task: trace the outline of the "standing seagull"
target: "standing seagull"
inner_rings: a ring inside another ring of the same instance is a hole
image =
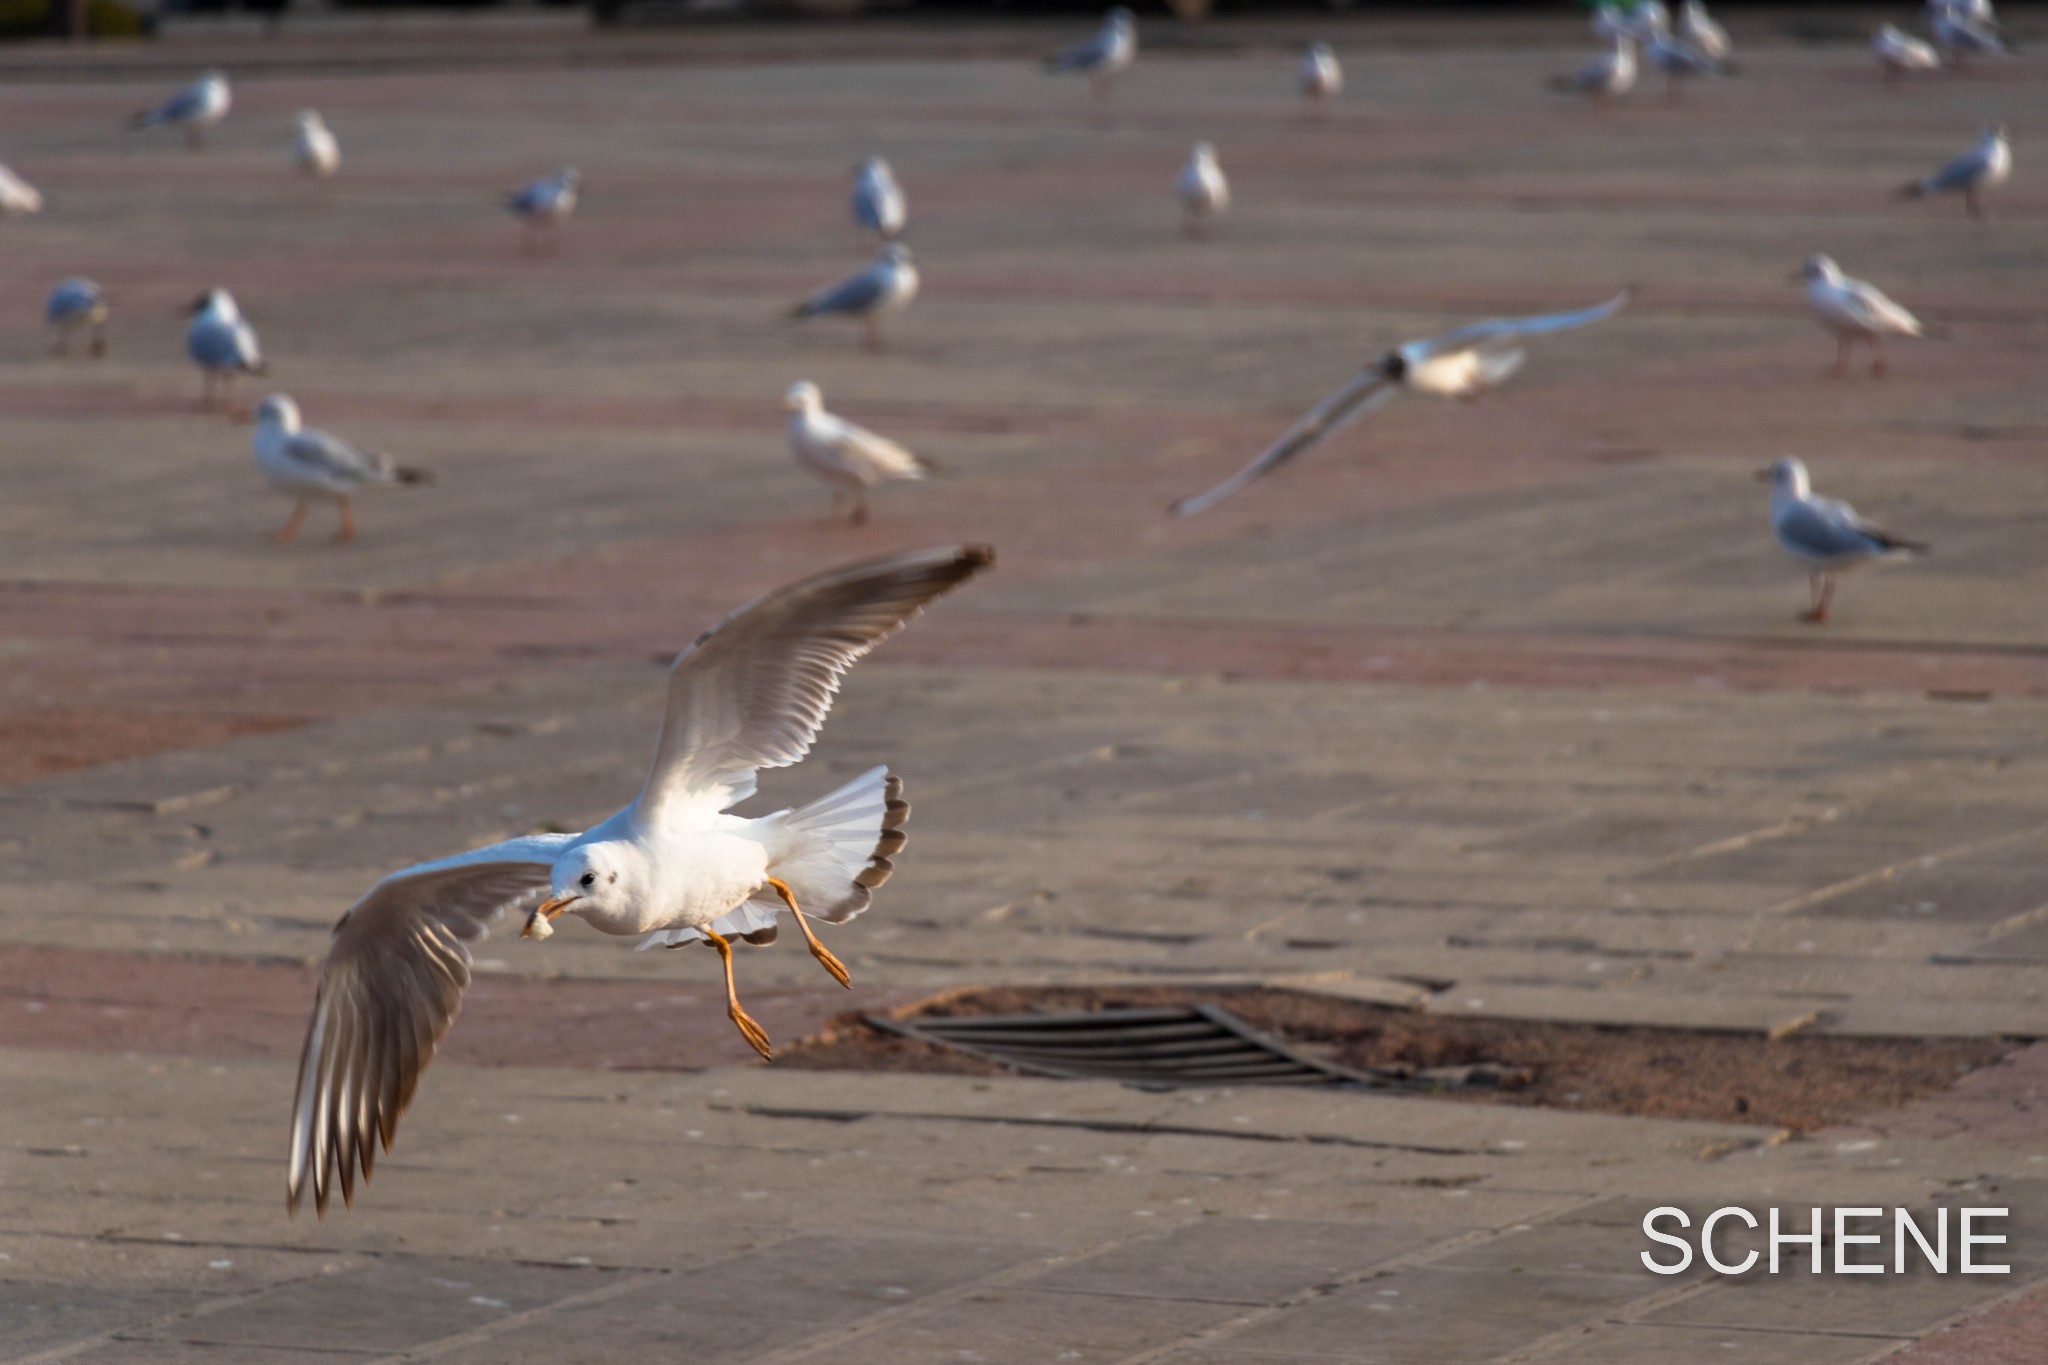
[[[1343,87],[1343,74],[1333,47],[1326,41],[1318,41],[1311,44],[1302,58],[1299,70],[1299,81],[1302,95],[1312,112],[1320,113],[1327,102],[1341,94]]]
[[[97,359],[106,353],[105,325],[109,315],[109,306],[101,289],[90,279],[75,277],[60,281],[52,290],[46,302],[45,315],[47,324],[57,329],[57,338],[53,347],[53,354],[66,355],[74,332],[82,326],[92,329],[88,352]]]
[[[792,310],[791,317],[800,320],[826,314],[841,314],[862,318],[866,345],[872,351],[882,347],[881,319],[906,308],[918,293],[919,277],[907,247],[899,243],[889,243],[861,272],[815,293]]]
[[[1132,65],[1136,54],[1137,38],[1134,16],[1128,8],[1118,6],[1108,11],[1100,30],[1091,38],[1048,59],[1047,69],[1054,72],[1079,71],[1088,73],[1096,99],[1108,99],[1113,92],[1114,78]]]
[[[1676,36],[1714,61],[1724,61],[1731,55],[1732,45],[1725,29],[1711,17],[1701,0],[1683,0],[1675,30]]]
[[[0,164],[0,217],[13,217],[39,213],[44,208],[44,198],[39,191],[6,166]]]
[[[1901,188],[1898,198],[1920,198],[1935,193],[1959,191],[1963,193],[1967,213],[1974,218],[1984,218],[1979,192],[2004,184],[2011,173],[2011,153],[2006,126],[2000,122],[1985,126],[1976,145],[1926,177]]]
[[[1404,391],[1469,400],[1493,388],[1519,368],[1526,354],[1516,342],[1521,338],[1580,328],[1613,316],[1626,305],[1630,293],[1626,291],[1595,307],[1559,314],[1488,320],[1464,326],[1435,338],[1407,343],[1393,350],[1304,415],[1270,447],[1233,476],[1204,493],[1175,502],[1168,511],[1180,518],[1205,511]]]
[[[223,119],[231,109],[232,95],[225,74],[216,69],[206,72],[196,81],[182,89],[156,109],[135,115],[130,125],[137,129],[172,124],[182,125],[188,148],[196,150],[204,146],[204,133]]]
[[[791,414],[787,430],[791,448],[799,464],[834,488],[830,517],[836,521],[843,501],[852,496],[848,524],[857,527],[867,522],[869,487],[886,480],[924,480],[933,467],[904,447],[824,411],[820,389],[806,380],[790,387],[783,404]]]
[[[293,152],[294,165],[300,174],[317,179],[328,179],[338,170],[341,158],[338,142],[318,112],[306,109],[296,116],[296,133]]]
[[[795,765],[809,752],[847,670],[935,599],[992,565],[993,550],[968,544],[893,554],[828,571],[759,598],[698,637],[676,660],[651,775],[634,802],[583,834],[534,834],[406,869],[379,881],[336,924],[304,1045],[294,1101],[287,1175],[287,1207],[295,1210],[308,1187],[323,1213],[334,1184],[351,1203],[358,1168],[366,1182],[458,1009],[471,975],[471,947],[505,911],[545,892],[526,922],[526,934],[544,938],[565,911],[607,934],[644,937],[642,947],[707,942],[722,958],[730,1017],[756,1051],[770,1056],[769,1038],[736,999],[731,938],[771,943],[784,907],[823,968],[844,984],[847,970],[816,937],[806,913],[839,924],[863,912],[905,843],[901,781],[880,765],[808,805],[751,819],[723,813],[755,792],[757,770]]]
[[[1851,347],[1858,338],[1867,341],[1872,350],[1872,375],[1882,375],[1887,368],[1882,338],[1887,334],[1915,337],[1942,337],[1944,333],[1928,326],[1869,283],[1845,276],[1830,257],[1817,253],[1808,259],[1796,277],[1805,280],[1809,307],[1821,325],[1835,334],[1839,345],[1833,375],[1846,376]]]
[[[1654,27],[1648,35],[1646,53],[1648,59],[1666,78],[1666,102],[1676,104],[1680,100],[1684,81],[1696,77],[1726,74],[1727,68],[1723,62],[1689,41],[1675,36],[1662,27]]]
[[[288,396],[277,394],[266,397],[256,408],[252,446],[257,465],[274,486],[295,499],[294,510],[273,540],[283,544],[295,538],[315,498],[333,500],[339,511],[338,543],[351,540],[357,532],[348,495],[366,484],[416,485],[433,482],[430,473],[397,465],[389,457],[354,447],[323,431],[303,429],[298,405]]]
[[[1933,46],[1887,23],[1876,32],[1871,45],[1873,52],[1885,71],[1887,79],[1895,81],[1906,72],[1936,70],[1941,64],[1940,56]]]
[[[1638,70],[1634,37],[1623,32],[1614,37],[1612,48],[1570,75],[1552,78],[1552,86],[1560,91],[1590,94],[1597,108],[1604,109],[1612,98],[1625,94],[1635,86]]]
[[[1230,198],[1228,184],[1217,161],[1213,145],[1207,142],[1199,142],[1193,145],[1190,157],[1180,173],[1177,184],[1177,190],[1183,213],[1183,232],[1190,237],[1201,236],[1208,220],[1225,212],[1229,208]]]
[[[903,232],[907,221],[907,206],[905,197],[887,161],[880,157],[869,157],[860,167],[853,186],[851,202],[854,220],[859,227],[876,234],[886,241],[894,240]]]
[[[1955,0],[1932,0],[1929,6],[1929,28],[1936,44],[1951,55],[1959,65],[1966,56],[1975,53],[2001,55],[2007,52],[1988,3],[1980,7]]]
[[[1810,568],[1810,607],[1801,619],[1817,624],[1827,621],[1837,574],[1870,563],[1894,557],[1928,553],[1927,545],[1895,536],[1864,520],[1845,502],[1811,495],[1808,471],[1800,460],[1786,456],[1756,476],[1772,485],[1770,512],[1772,530],[1782,548]]]
[[[202,407],[213,407],[217,385],[226,390],[238,373],[263,374],[266,368],[257,334],[240,312],[236,302],[228,290],[215,288],[196,301],[186,336],[187,353],[202,372]]]
[[[566,166],[553,175],[533,182],[507,196],[504,206],[522,221],[522,251],[528,254],[556,249],[558,245],[558,226],[575,210],[581,174],[575,168]]]

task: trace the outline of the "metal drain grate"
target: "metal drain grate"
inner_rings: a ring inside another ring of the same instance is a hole
[[[1213,1085],[1290,1085],[1413,1086],[1405,1073],[1353,1071],[1300,1054],[1218,1006],[1200,1003],[1183,1007],[1107,1009],[1080,1013],[898,1018],[864,1015],[867,1024],[899,1035],[952,1048],[1028,1072],[1069,1079],[1108,1079],[1151,1090]]]

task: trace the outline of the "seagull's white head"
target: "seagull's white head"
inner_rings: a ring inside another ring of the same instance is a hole
[[[303,130],[324,129],[324,121],[317,111],[308,109],[299,112],[296,116],[297,126]]]
[[[607,840],[575,846],[552,866],[550,895],[534,910],[534,918],[545,921],[563,912],[603,919],[627,920],[648,892],[647,861],[635,845],[623,840]]]
[[[301,428],[301,415],[295,401],[285,394],[274,394],[266,397],[255,407],[253,418],[259,428],[271,428],[286,434],[297,433]]]
[[[822,408],[822,396],[819,387],[810,381],[801,381],[792,385],[786,393],[783,407],[792,412],[815,412]]]
[[[1316,41],[1309,46],[1309,56],[1318,61],[1326,61],[1334,59],[1335,54],[1332,45],[1326,41]]]
[[[1807,497],[1810,491],[1810,479],[1804,463],[1795,457],[1781,457],[1758,475],[1759,479],[1769,482],[1772,486],[1774,496],[1780,494],[1798,498]]]
[[[564,185],[573,188],[580,183],[580,172],[572,166],[564,166],[557,172],[557,180]]]
[[[1212,143],[1202,141],[1194,144],[1192,150],[1192,158],[1196,163],[1204,165],[1215,165],[1215,150]]]
[[[2009,130],[2007,125],[2002,122],[1986,122],[1982,135],[1983,139],[1986,143],[2004,140],[2009,137]]]
[[[885,180],[892,178],[892,171],[890,165],[883,157],[872,156],[863,160],[859,168],[859,173],[864,176]]]
[[[239,316],[239,309],[232,295],[225,289],[215,288],[200,296],[188,309],[191,314],[211,313],[224,319],[232,319]]]
[[[1117,30],[1129,30],[1134,24],[1135,20],[1132,10],[1123,6],[1115,6],[1107,12],[1105,22],[1109,28]]]
[[[200,80],[207,83],[226,83],[225,72],[218,68],[209,68],[202,73]]]
[[[1840,268],[1828,255],[1816,253],[1808,257],[1797,276],[1809,282],[1826,281],[1833,282],[1841,278]]]

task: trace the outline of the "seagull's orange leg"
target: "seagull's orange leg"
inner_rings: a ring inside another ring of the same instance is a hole
[[[344,496],[337,498],[340,518],[340,526],[336,538],[338,543],[352,540],[357,532],[350,501]]]
[[[721,957],[728,1000],[728,1015],[755,1051],[765,1059],[773,1059],[772,1047],[766,1031],[744,1011],[737,999],[733,963],[733,952],[728,939],[706,926],[700,930]]]
[[[1831,571],[1821,570],[1810,574],[1810,609],[1801,619],[1814,624],[1826,623],[1834,588],[1834,575]]]
[[[866,349],[872,352],[880,352],[883,347],[882,334],[879,318],[871,312],[864,320],[864,342]]]
[[[297,501],[286,523],[273,537],[274,543],[288,543],[295,538],[309,510],[308,501],[302,498]]]
[[[1887,370],[1887,360],[1881,334],[1873,333],[1870,339],[1873,355],[1871,372],[1873,376],[1883,376]]]
[[[774,889],[790,910],[814,958],[844,987],[851,989],[850,976],[842,963],[816,936],[799,908],[788,885],[779,878],[769,877],[765,883]]]

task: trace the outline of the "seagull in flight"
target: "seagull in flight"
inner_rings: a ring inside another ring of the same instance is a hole
[[[1586,309],[1547,315],[1487,320],[1463,326],[1435,338],[1409,342],[1393,350],[1313,408],[1257,458],[1215,488],[1172,504],[1169,510],[1173,517],[1185,517],[1207,510],[1405,391],[1469,400],[1497,386],[1520,367],[1526,356],[1519,339],[1583,327],[1612,317],[1628,303],[1629,289],[1606,302]]]
[[[843,985],[847,970],[813,933],[810,916],[836,925],[863,912],[905,843],[901,780],[880,765],[807,805],[749,819],[725,812],[754,793],[758,770],[796,765],[809,752],[848,669],[935,599],[990,567],[995,553],[984,545],[949,545],[864,560],[768,593],[700,635],[675,661],[651,775],[633,802],[582,834],[533,834],[404,869],[381,880],[343,915],[333,931],[301,1057],[291,1120],[286,1207],[295,1211],[308,1191],[323,1214],[334,1186],[351,1203],[358,1170],[366,1182],[459,1008],[471,975],[471,948],[506,911],[544,895],[526,918],[525,936],[547,938],[557,915],[572,914],[606,934],[641,938],[643,947],[708,943],[722,959],[730,1018],[761,1056],[772,1055],[767,1035],[740,1005],[733,985],[733,938],[769,944],[786,908],[815,959]]]
[[[207,71],[197,80],[182,89],[157,108],[133,116],[131,126],[138,129],[174,124],[182,126],[188,148],[196,151],[203,147],[205,132],[223,120],[231,108],[232,94],[224,72],[214,69]]]
[[[420,485],[433,482],[430,473],[402,466],[381,454],[363,451],[323,431],[303,428],[298,405],[287,395],[275,394],[265,398],[255,409],[252,449],[258,467],[274,487],[294,498],[296,504],[284,527],[272,538],[277,544],[291,541],[297,534],[315,497],[334,501],[340,514],[337,542],[351,541],[357,532],[348,495],[368,484]]]
[[[1772,530],[1782,549],[1809,567],[1811,596],[1809,609],[1801,618],[1816,625],[1827,621],[1837,574],[1880,560],[1928,553],[1928,546],[1890,533],[1862,518],[1853,507],[1842,501],[1812,495],[1807,467],[1798,458],[1782,457],[1756,477],[1771,484],[1770,517]]]

